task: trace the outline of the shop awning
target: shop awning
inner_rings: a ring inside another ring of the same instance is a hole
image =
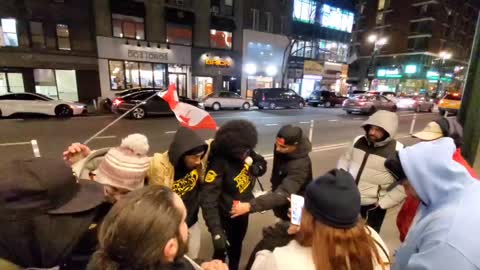
[[[236,26],[234,20],[228,18],[220,17],[212,15],[211,18],[211,26],[212,28],[217,30],[233,32],[236,28]]]
[[[112,13],[114,13],[131,16],[140,17],[144,18],[145,16],[145,8],[144,3],[139,2],[129,1],[110,0],[110,5]]]
[[[167,7],[165,8],[166,18],[168,22],[171,22],[181,24],[193,25],[195,21],[195,15],[193,12],[185,10],[178,9],[176,8]]]

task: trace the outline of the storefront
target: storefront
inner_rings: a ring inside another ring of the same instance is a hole
[[[173,45],[159,44],[142,41],[134,41],[122,39],[103,37],[97,37],[99,74],[100,74],[101,93],[102,97],[112,97],[116,91],[120,91],[125,89],[139,87],[164,89],[170,84],[175,84],[179,95],[184,96],[191,97],[191,47],[178,45]]]
[[[205,96],[213,92],[226,91],[238,92],[240,90],[241,62],[241,57],[239,53],[231,51],[223,50],[192,48],[192,73],[193,79],[192,94],[192,98],[197,99]]]
[[[264,88],[281,87],[282,73],[282,65],[284,50],[288,43],[288,40],[286,36],[248,30],[243,30],[243,50],[242,73],[242,78],[241,87],[243,96],[251,97],[252,90],[258,88]]]

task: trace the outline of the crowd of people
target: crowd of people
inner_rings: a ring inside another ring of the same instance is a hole
[[[247,269],[262,270],[305,269],[320,270],[455,269],[480,269],[479,240],[474,229],[480,221],[480,216],[474,214],[476,205],[480,203],[480,186],[475,173],[461,155],[462,127],[453,118],[442,118],[431,123],[422,131],[414,135],[423,142],[407,147],[394,139],[399,125],[396,113],[377,111],[362,126],[366,134],[357,137],[339,160],[337,167],[318,177],[313,177],[311,156],[312,146],[299,127],[291,125],[282,126],[276,135],[270,181],[272,190],[264,191],[258,178],[267,173],[267,161],[255,151],[258,140],[257,128],[247,120],[231,120],[217,130],[213,139],[205,140],[195,131],[182,127],[178,129],[167,151],[149,156],[149,141],[143,134],[130,134],[116,147],[93,150],[84,144],[73,143],[63,154],[63,160],[43,158],[10,161],[0,166],[3,175],[0,184],[0,270],[31,269],[116,270],[198,269],[211,270],[240,269],[241,256],[248,258]],[[243,241],[247,232],[250,214],[272,210],[278,221],[263,229],[262,235],[251,254],[242,254]],[[387,210],[404,203],[396,220],[403,244],[393,256],[379,234]],[[207,260],[199,258],[201,243],[199,220],[200,208],[209,231],[214,251]],[[293,194],[305,197],[299,225],[291,223],[290,199]]]

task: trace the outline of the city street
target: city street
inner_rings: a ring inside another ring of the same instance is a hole
[[[313,137],[314,150],[311,155],[313,163],[314,176],[318,176],[335,167],[338,159],[352,139],[363,132],[360,125],[368,116],[356,115],[347,115],[339,108],[332,109],[318,108],[306,108],[302,110],[250,111],[237,111],[211,112],[219,125],[233,119],[248,119],[256,124],[259,134],[259,144],[256,150],[267,158],[271,169],[272,153],[275,135],[279,128],[285,124],[293,124],[302,126],[305,134],[309,134],[311,120],[314,120]],[[33,157],[32,147],[29,141],[33,139],[37,140],[42,156],[55,157],[60,157],[63,150],[71,143],[84,141],[114,119],[114,114],[96,117],[79,117],[66,120],[48,119],[32,119],[22,120],[8,119],[0,120],[2,131],[0,135],[0,156],[2,162],[11,159]],[[148,136],[151,147],[150,153],[159,152],[166,150],[178,126],[177,120],[171,116],[144,119],[140,121],[124,119],[89,144],[92,149],[118,145],[121,138],[131,133],[138,132]],[[249,230],[245,241],[242,262],[244,266],[252,249],[261,236],[261,229],[266,226],[275,222],[271,211],[264,214],[252,214]],[[393,253],[399,244],[395,223],[398,207],[388,212],[386,222],[382,230],[382,235]],[[408,112],[399,112],[399,131],[397,137],[407,145],[416,142],[408,135],[414,113]],[[211,254],[211,244],[210,235],[203,224],[201,257],[208,258]],[[437,113],[423,113],[417,115],[415,130],[421,129],[430,121],[438,117]],[[261,179],[265,187],[269,186],[269,172]],[[205,138],[211,136],[213,132],[203,132]]]

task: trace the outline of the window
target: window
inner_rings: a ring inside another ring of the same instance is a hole
[[[280,27],[280,34],[286,34],[287,32],[287,17],[285,16],[281,16]]]
[[[379,25],[383,25],[385,20],[385,14],[382,12],[378,12],[376,18],[376,24]]]
[[[155,64],[153,65],[154,69],[154,74],[153,72],[154,80],[154,87],[157,88],[166,88],[166,66],[163,64]]]
[[[224,11],[223,9],[222,14],[229,16],[233,16],[233,0],[225,0]]]
[[[13,47],[18,47],[18,39],[16,25],[16,19],[1,19],[0,32],[0,47],[12,46]]]
[[[271,12],[265,12],[265,18],[266,22],[265,27],[266,32],[273,33],[273,17]]]
[[[227,49],[232,49],[232,34],[231,32],[215,30],[216,29],[211,29],[210,32],[210,45],[212,48]]]
[[[257,9],[251,9],[252,19],[252,30],[259,30],[259,10]]]
[[[140,63],[140,83],[142,87],[152,87],[154,86],[153,81],[153,72],[152,68],[153,68],[151,63]]]
[[[57,24],[56,28],[57,40],[58,49],[61,50],[71,50],[70,40],[69,29],[67,25],[63,24]]]
[[[425,37],[421,38],[413,38],[408,40],[408,49],[411,51],[426,51],[428,48],[428,46],[430,38],[428,37]]]
[[[113,90],[121,90],[125,89],[125,79],[124,62],[122,61],[109,61],[110,76],[111,88]]]
[[[353,12],[335,7],[325,4],[322,5],[320,20],[319,21],[321,26],[333,29],[350,33],[352,31],[354,20],[354,16]]]
[[[309,0],[295,0],[294,3],[294,10],[293,19],[301,22],[313,24],[315,20],[316,10],[316,5],[315,1]]]
[[[144,22],[144,18],[117,14],[112,14],[112,19],[113,33],[113,37],[128,38],[140,40],[144,40],[145,38]]]
[[[225,5],[228,6],[233,7],[233,0],[225,0]]]
[[[0,72],[0,95],[2,95],[8,93],[16,93],[25,92],[23,77],[22,73],[8,73]]]
[[[192,27],[187,25],[183,25],[171,23],[167,23],[167,42],[170,43],[186,45],[192,45]]]
[[[385,5],[385,0],[378,0],[378,10],[380,11],[384,9]]]
[[[312,58],[313,56],[313,49],[312,42],[310,41],[306,41],[305,44],[305,53],[304,57],[307,58]]]
[[[130,62],[126,61],[125,63],[126,83],[127,88],[141,87],[140,86],[139,67],[139,63],[137,62]]]
[[[45,48],[45,38],[43,28],[43,24],[44,23],[31,21],[30,24],[31,39],[32,43],[32,47],[37,48]]]
[[[52,98],[57,99],[59,98],[55,80],[55,74],[54,70],[50,69],[34,69],[35,93],[39,93]]]

